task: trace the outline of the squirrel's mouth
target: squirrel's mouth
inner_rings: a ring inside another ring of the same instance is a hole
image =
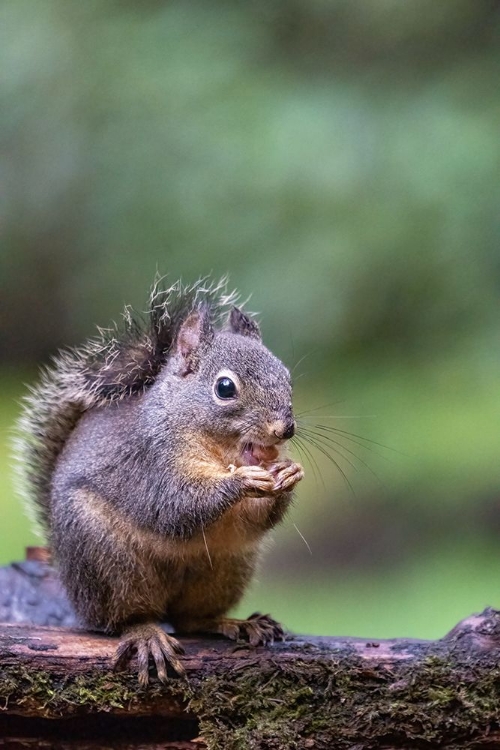
[[[244,444],[241,456],[242,464],[246,466],[268,464],[273,462],[278,458],[279,452],[276,445],[265,445],[249,442]]]

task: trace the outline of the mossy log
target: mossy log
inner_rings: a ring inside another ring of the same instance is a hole
[[[153,675],[148,688],[140,688],[133,673],[115,673],[111,668],[116,639],[80,629],[21,624],[28,610],[32,620],[58,619],[65,625],[75,620],[51,568],[44,562],[30,561],[0,569],[0,616],[5,622],[0,628],[0,748],[73,748],[77,750],[92,748],[156,748],[241,750],[259,748],[278,750],[301,748],[355,750],[378,748],[500,748],[500,613],[490,608],[465,620],[439,641],[393,640],[297,636],[268,648],[254,648],[216,638],[179,637],[185,648],[186,679],[174,677],[164,686]]]

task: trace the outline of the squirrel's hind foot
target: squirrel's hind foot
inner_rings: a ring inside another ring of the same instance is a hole
[[[129,627],[122,635],[116,653],[114,663],[114,669],[120,671],[126,669],[132,657],[137,653],[138,671],[138,678],[140,686],[146,686],[149,681],[149,671],[150,657],[153,660],[158,677],[163,683],[168,680],[167,667],[169,666],[180,676],[185,675],[185,670],[177,655],[185,652],[177,640],[163,631],[159,625],[154,623],[147,623]]]
[[[219,621],[217,627],[217,632],[233,640],[247,640],[253,646],[264,646],[272,644],[276,641],[281,641],[285,640],[285,632],[281,624],[276,621],[268,615],[263,615],[259,613],[253,613],[248,619],[242,620],[230,618],[224,618]]]

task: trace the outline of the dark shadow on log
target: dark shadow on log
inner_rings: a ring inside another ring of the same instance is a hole
[[[152,676],[149,688],[139,688],[134,673],[113,673],[111,666],[116,640],[70,627],[47,627],[51,622],[74,626],[75,619],[52,569],[44,562],[30,560],[0,570],[0,647],[0,750],[38,747],[83,750],[90,748],[215,748],[224,750],[304,748],[354,750],[388,748],[500,748],[500,614],[491,608],[462,622],[440,641],[422,641],[405,639],[385,640],[297,636],[268,648],[254,648],[215,638],[180,637],[187,653],[183,659],[188,674],[185,680],[175,677],[165,686]],[[21,624],[29,619],[37,625]]]

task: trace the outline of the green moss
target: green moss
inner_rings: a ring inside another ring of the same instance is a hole
[[[356,656],[339,659],[328,657],[310,663],[306,661],[285,665],[272,662],[210,679],[199,685],[196,697],[191,702],[191,707],[200,718],[202,735],[208,740],[211,748],[223,747],[227,750],[278,749],[300,750],[308,738],[314,741],[314,748],[348,748],[360,744],[366,747],[407,737],[422,745],[434,743],[444,736],[450,741],[471,738],[500,722],[500,668],[493,660],[488,664],[453,658],[433,656],[415,665],[404,661],[388,670],[381,666],[370,667]]]
[[[230,750],[297,750],[308,747],[307,739],[314,740],[314,750],[336,748],[346,750],[355,745],[366,747],[411,740],[418,746],[433,746],[445,736],[448,745],[474,739],[500,723],[500,668],[493,656],[465,655],[437,645],[432,655],[416,661],[403,659],[387,668],[382,665],[371,665],[356,655],[316,654],[292,661],[278,656],[221,670],[206,678],[196,675],[188,681],[174,680],[166,687],[155,681],[145,690],[138,687],[135,675],[92,672],[72,678],[64,678],[44,672],[29,673],[23,666],[4,667],[0,684],[0,695],[4,701],[25,704],[51,718],[81,711],[102,712],[146,701],[154,709],[155,701],[169,696],[188,704],[191,713],[199,717],[200,731],[210,748]]]
[[[173,682],[171,687],[155,684],[146,689],[140,688],[137,683],[137,677],[132,674],[101,673],[96,671],[69,677],[64,677],[44,671],[28,671],[23,665],[3,666],[0,670],[0,696],[6,705],[13,702],[33,709],[38,716],[54,718],[71,715],[82,709],[86,712],[109,711],[114,708],[122,708],[147,699],[148,703],[153,702],[159,696],[171,695],[184,699],[185,690],[179,690]]]

